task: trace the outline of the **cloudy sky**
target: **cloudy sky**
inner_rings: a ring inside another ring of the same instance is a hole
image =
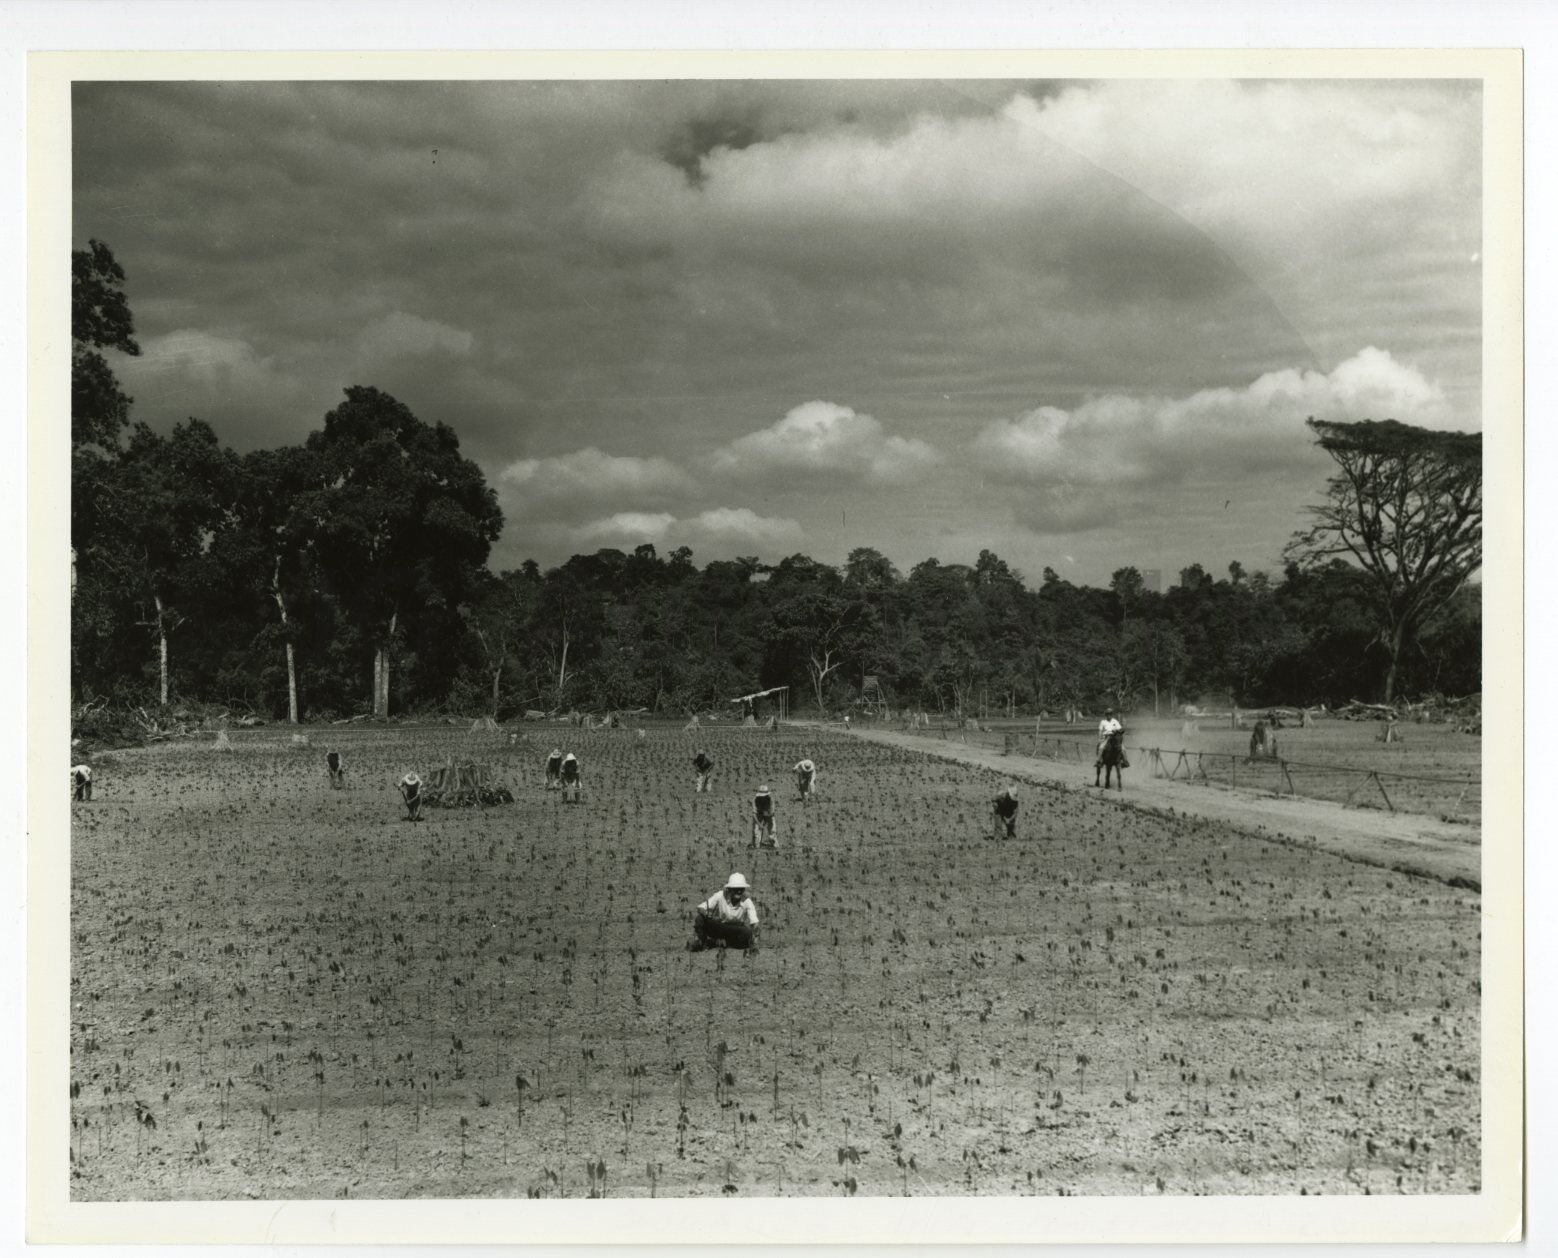
[[[140,418],[160,428],[199,415],[239,450],[294,443],[316,428],[348,384],[374,384],[456,431],[498,491],[508,520],[494,566],[611,546],[693,547],[695,562],[747,553],[772,561],[798,550],[837,563],[855,546],[876,546],[905,568],[928,556],[967,562],[988,546],[1035,581],[1046,565],[1077,581],[1103,583],[1117,566],[1271,569],[1327,475],[1303,418],[1386,418],[1460,430],[1481,428],[1481,97],[1474,82],[966,81],[899,82],[102,83],[75,88],[74,242],[104,239],[126,269],[143,357],[115,361]]]

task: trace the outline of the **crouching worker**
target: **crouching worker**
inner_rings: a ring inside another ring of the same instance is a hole
[[[418,821],[422,802],[422,786],[419,776],[413,772],[409,772],[400,780],[399,789],[406,806],[408,814],[407,819],[411,821]]]
[[[75,766],[71,769],[71,785],[73,798],[78,801],[92,799],[92,771],[90,766],[83,764]]]
[[[732,873],[722,890],[697,906],[694,916],[695,939],[688,945],[692,951],[716,947],[755,948],[759,918],[745,878],[741,873]]]
[[[704,750],[698,750],[691,761],[695,770],[695,793],[704,793],[708,791],[714,762]]]
[[[1011,786],[1001,791],[992,802],[993,838],[1015,839],[1016,818],[1019,806],[1016,786]]]
[[[344,786],[344,759],[337,751],[330,751],[326,756],[328,776],[332,787],[338,789]]]
[[[547,790],[556,789],[561,786],[561,768],[563,760],[563,754],[560,749],[554,748],[550,753],[547,759],[545,769],[545,785]]]

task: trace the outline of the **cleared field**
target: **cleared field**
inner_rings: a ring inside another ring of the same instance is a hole
[[[351,731],[332,743],[347,754],[347,789],[328,789],[322,737],[299,749],[269,731],[234,736],[232,752],[169,746],[100,760],[96,801],[75,807],[72,849],[72,1184],[76,1199],[589,1195],[1470,1192],[1479,1181],[1478,896],[1211,824],[1146,817],[1062,789],[1025,788],[1018,843],[988,839],[987,802],[1001,778],[911,752],[811,731],[710,730],[695,736],[717,759],[713,796],[692,794],[692,735],[541,728],[521,745],[450,730]],[[449,754],[501,766],[519,802],[483,811],[434,809],[409,825],[392,785],[408,768],[426,774]],[[736,868],[749,876],[764,925],[758,953],[685,952],[689,912]],[[587,790],[576,807],[541,789],[543,753],[555,743],[580,754]],[[776,793],[780,848],[747,848],[747,800],[762,782]],[[785,770],[805,753],[818,761],[820,797],[802,809]]]
[[[1247,715],[1243,729],[1232,729],[1226,716],[1219,720],[1201,718],[1188,732],[1180,719],[1134,718],[1127,723],[1126,743],[1137,773],[1155,772],[1149,752],[1160,751],[1162,775],[1246,789],[1347,803],[1360,808],[1395,809],[1476,825],[1481,816],[1481,739],[1444,724],[1399,724],[1397,742],[1384,743],[1382,722],[1321,719],[1307,730],[1290,725],[1274,731],[1276,757],[1250,760],[1248,747],[1255,717]],[[1012,738],[1017,751],[1091,765],[1096,742],[1096,721],[1080,726],[1046,722],[1035,736],[1034,721],[997,720],[986,723],[987,731],[939,730],[944,736],[995,747]]]

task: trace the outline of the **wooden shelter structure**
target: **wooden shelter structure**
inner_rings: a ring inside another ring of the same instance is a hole
[[[789,685],[772,687],[746,695],[733,698],[729,702],[740,706],[740,714],[743,721],[750,716],[755,722],[757,701],[773,696],[777,696],[778,711],[777,718],[780,722],[788,720],[788,695]]]

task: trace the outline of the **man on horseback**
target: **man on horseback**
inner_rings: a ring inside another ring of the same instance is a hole
[[[1116,716],[1115,709],[1108,708],[1099,727],[1099,740],[1095,762],[1095,786],[1106,785],[1115,781],[1118,789],[1123,789],[1123,769],[1129,766],[1123,747],[1123,725]]]
[[[1117,718],[1115,709],[1111,707],[1106,710],[1104,716],[1099,725],[1097,750],[1095,760],[1095,769],[1102,766],[1103,756],[1109,737],[1113,734],[1123,734],[1123,725]]]

